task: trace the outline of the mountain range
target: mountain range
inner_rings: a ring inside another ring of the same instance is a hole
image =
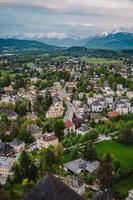
[[[7,46],[6,41],[7,39],[8,45],[12,43],[12,47],[13,45],[20,46],[22,42],[23,43],[23,47],[27,48],[26,46],[27,44],[29,49],[30,47],[35,48],[51,50],[54,50],[58,48],[56,47],[62,47],[69,48],[73,46],[78,46],[85,47],[89,49],[93,49],[122,50],[132,50],[133,48],[133,28],[129,29],[122,27],[123,28],[112,30],[114,31],[109,32],[105,32],[101,34],[94,36],[83,38],[78,37],[72,34],[60,33],[59,34],[54,32],[45,34],[42,33],[38,34],[34,34],[32,33],[12,35],[4,36],[0,41],[0,48],[3,44],[3,41]],[[32,44],[29,42],[32,41]],[[20,40],[20,42],[17,41]]]

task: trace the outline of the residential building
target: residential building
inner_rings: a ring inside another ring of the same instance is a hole
[[[69,171],[75,174],[78,174],[85,169],[86,163],[86,161],[82,159],[76,159],[78,160],[74,160],[64,164],[63,166],[64,170]]]
[[[8,120],[14,121],[12,120],[17,120],[18,115],[17,114],[15,111],[11,110],[4,109],[6,110],[3,109],[1,110],[0,111],[0,118],[1,116],[1,115],[5,114],[7,116]]]
[[[4,156],[8,157],[14,155],[14,151],[12,146],[9,144],[4,143],[0,141],[0,156]]]
[[[10,173],[10,171],[14,163],[14,158],[2,156],[0,156],[0,177],[8,177],[8,176]]]
[[[37,141],[37,147],[38,149],[45,148],[49,148],[47,147],[52,146],[56,147],[58,145],[59,141],[60,140],[56,137],[54,132],[50,133],[46,133],[41,136],[43,137],[38,138]]]
[[[75,132],[75,125],[72,121],[68,120],[66,121],[65,122],[65,127],[64,132],[66,135],[70,133]]]
[[[8,85],[10,86],[5,86],[4,89],[4,91],[8,93],[8,92],[12,92],[13,90],[13,89],[12,85]]]
[[[133,97],[133,91],[128,91],[126,94],[129,99],[132,99]]]
[[[111,119],[119,117],[119,113],[115,111],[111,111],[113,112],[108,112],[107,115],[108,118]]]
[[[98,161],[88,161],[86,164],[85,169],[87,172],[92,173],[98,169],[100,165],[100,162]]]
[[[76,133],[79,134],[83,135],[87,133],[89,130],[88,126],[85,124],[81,125],[77,130],[76,128]]]
[[[40,138],[42,135],[42,131],[40,127],[36,125],[32,124],[30,125],[29,126],[28,124],[27,129],[31,134],[34,138],[35,139]]]
[[[133,200],[133,189],[129,190],[129,196],[124,200]]]
[[[14,148],[15,152],[20,152],[25,149],[25,142],[22,141],[17,138],[15,138],[12,142],[8,143]]]
[[[51,175],[52,174],[47,174],[33,189],[29,192],[23,200],[43,200],[41,199],[50,200],[71,200],[69,199],[76,200],[83,200],[83,198],[77,193],[65,184],[64,182],[60,181],[60,179],[55,176]]]
[[[12,169],[14,163],[16,162],[20,155],[20,153],[16,154],[15,156],[11,157],[4,156],[0,156],[0,184],[2,185],[6,184],[6,181],[9,175],[12,175],[11,169]]]
[[[94,161],[86,161],[82,159],[76,159],[78,160],[74,160],[64,164],[63,166],[64,170],[72,172],[74,174],[78,174],[82,172],[82,171],[86,171],[90,173],[93,173],[94,172],[99,168],[100,162],[96,160]]]
[[[37,118],[37,115],[33,112],[27,114],[27,119],[34,120],[38,119]]]
[[[64,110],[63,103],[62,102],[58,102],[56,103],[51,105],[51,106],[46,114],[46,118],[54,118],[61,117],[63,114]]]
[[[85,183],[81,178],[74,176],[68,176],[66,179],[65,183],[72,189],[77,193],[80,195],[82,195],[85,191]]]
[[[92,200],[117,200],[115,193],[108,189],[107,189],[104,191],[96,192],[96,194],[93,198]]]
[[[103,111],[103,105],[97,100],[96,100],[92,102],[91,107],[91,111],[94,112],[98,113]]]

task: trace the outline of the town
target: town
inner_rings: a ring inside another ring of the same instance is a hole
[[[20,58],[15,58],[15,55],[2,55],[0,63],[0,176],[1,192],[4,199],[23,199],[30,200],[33,193],[40,195],[40,188],[38,181],[44,178],[39,184],[48,184],[50,189],[50,181],[53,181],[58,192],[58,184],[63,191],[70,193],[69,196],[73,195],[73,199],[90,199],[97,200],[109,199],[113,200],[120,199],[133,200],[133,159],[132,155],[133,151],[133,66],[130,60],[122,59],[90,58],[86,56],[37,56],[36,59],[32,57],[28,60],[26,56],[22,59],[20,65]],[[76,198],[76,193],[80,196]],[[24,198],[27,192],[28,196]],[[52,196],[52,191],[46,191],[51,193]]]

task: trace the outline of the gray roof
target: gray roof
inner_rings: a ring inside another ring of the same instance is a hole
[[[133,189],[129,190],[130,191],[128,192],[133,194]]]
[[[97,100],[96,100],[92,102],[92,105],[101,106],[102,106],[100,102]]]
[[[82,159],[78,159],[73,161],[72,161],[64,164],[63,166],[72,172],[75,173],[80,169],[84,169],[86,164],[86,161]]]
[[[80,128],[79,126],[79,131],[86,132],[88,131],[88,127],[86,126],[81,126]]]
[[[85,170],[89,172],[89,173],[93,173],[96,169],[98,169],[100,162],[98,161],[88,161],[86,164]]]
[[[22,141],[17,138],[15,138],[11,143],[10,141],[10,145],[13,146],[18,146],[24,143],[23,141]]]
[[[9,153],[13,152],[13,147],[11,145],[0,142],[0,155],[8,154]]]
[[[6,167],[11,166],[14,161],[14,158],[2,156],[0,156],[0,166],[5,166]]]
[[[35,134],[41,131],[41,128],[39,126],[32,124],[30,125],[28,125],[27,130],[31,132],[33,134]]]
[[[83,200],[83,198],[65,184],[62,182],[56,177],[52,175],[46,175],[27,195],[23,200]]]
[[[108,188],[108,190],[100,192],[97,193],[93,199],[94,200],[116,200],[116,196],[115,193],[114,193],[110,190]]]
[[[18,114],[14,111],[13,110],[1,109],[0,111],[0,115],[3,114],[5,114],[9,117],[16,117],[17,115]]]

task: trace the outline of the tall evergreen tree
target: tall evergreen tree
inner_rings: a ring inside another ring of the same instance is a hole
[[[101,183],[103,188],[108,187],[111,185],[113,177],[114,172],[114,168],[112,156],[111,156],[109,152],[108,155],[107,153],[101,162],[100,165],[98,172],[98,177]]]

